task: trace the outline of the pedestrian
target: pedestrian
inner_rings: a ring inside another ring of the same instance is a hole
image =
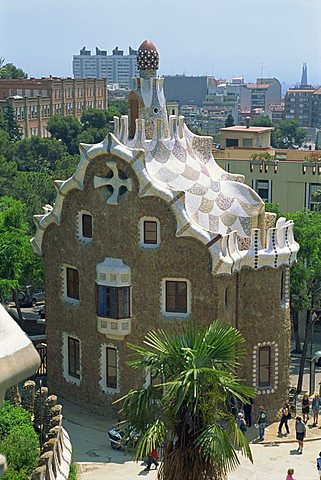
[[[243,413],[241,412],[238,413],[237,424],[238,426],[243,433],[245,433],[247,430],[247,428]]]
[[[302,401],[302,412],[303,420],[306,424],[308,422],[309,418],[309,408],[310,402],[308,394],[306,394],[308,393],[304,394]]]
[[[319,457],[316,459],[317,463],[317,470],[320,478],[321,480],[321,452],[319,452]]]
[[[291,469],[288,469],[287,473],[286,480],[295,480],[293,476],[294,474],[294,469],[290,468]]]
[[[265,430],[267,422],[267,416],[265,410],[263,406],[260,406],[259,409],[259,413],[256,424],[257,423],[259,430],[259,440],[263,441],[264,439]]]
[[[148,454],[147,459],[147,465],[144,471],[148,471],[151,469],[151,465],[153,464],[155,465],[155,469],[157,469],[159,464],[158,460],[159,456],[157,449],[155,448]]]
[[[316,392],[312,401],[313,422],[313,425],[314,427],[318,425],[318,418],[320,406],[320,400],[319,393]]]
[[[290,433],[288,424],[289,416],[289,407],[287,403],[283,403],[281,411],[281,419],[278,428],[278,434],[281,435],[282,435],[282,428],[284,424],[286,430],[286,434],[288,434]]]
[[[247,426],[250,428],[252,424],[252,410],[253,400],[251,397],[247,403],[243,404],[244,414],[244,416]]]
[[[303,444],[306,433],[306,428],[305,424],[302,420],[302,418],[298,416],[297,418],[296,416],[296,422],[295,426],[296,434],[296,438],[299,444],[298,453],[302,454],[303,452]]]

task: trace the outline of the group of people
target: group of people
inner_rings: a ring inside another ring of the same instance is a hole
[[[295,424],[296,438],[299,445],[298,452],[302,454],[303,452],[303,445],[304,439],[306,435],[306,425],[309,419],[310,411],[310,406],[311,406],[313,417],[313,427],[318,426],[318,418],[320,409],[321,401],[319,393],[315,393],[311,402],[308,394],[304,394],[302,401],[302,417],[298,416],[297,415]],[[290,433],[288,421],[291,417],[289,406],[287,403],[283,403],[281,411],[281,419],[279,424],[278,431],[279,435],[282,435],[282,430],[284,425],[286,431],[286,435]]]
[[[253,399],[249,403],[243,404],[242,409],[241,407],[237,416],[237,423],[242,432],[245,433],[248,427],[250,428],[252,425],[252,413]],[[267,424],[267,415],[263,406],[260,406],[258,415],[255,424],[259,430],[259,440],[262,441],[264,440],[265,429]]]

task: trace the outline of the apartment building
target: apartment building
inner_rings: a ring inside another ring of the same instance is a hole
[[[73,115],[80,119],[83,112],[90,108],[107,109],[107,86],[105,80],[90,79],[78,80],[67,78],[50,77],[38,79],[33,78],[29,79],[10,79],[0,80],[0,107],[9,99],[15,111],[17,120],[22,130],[24,138],[36,135],[43,137],[50,136],[46,128],[48,120],[51,116],[57,115],[64,116]]]
[[[285,120],[293,120],[297,121],[300,127],[311,127],[312,96],[315,90],[315,89],[310,86],[306,87],[298,87],[289,89],[286,93],[285,98]]]
[[[124,51],[117,47],[112,51],[112,55],[108,55],[107,50],[101,50],[96,46],[96,54],[92,55],[90,50],[86,50],[84,46],[78,55],[73,55],[73,75],[75,79],[85,79],[87,78],[106,79],[109,84],[119,84],[119,86],[129,88],[131,85],[132,78],[137,76],[138,72],[137,67],[137,51],[129,47],[128,55],[124,55]]]
[[[280,210],[284,212],[290,212],[300,210],[304,208],[315,210],[319,203],[316,199],[314,194],[321,189],[321,151],[275,149],[271,147],[270,136],[272,128],[235,126],[221,129],[221,150],[214,150],[213,155],[218,164],[228,172],[237,173],[244,175],[245,183],[256,191],[264,201],[275,203],[279,204]]]

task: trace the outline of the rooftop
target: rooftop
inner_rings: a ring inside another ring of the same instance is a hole
[[[238,126],[227,127],[225,128],[221,128],[221,131],[237,131],[241,132],[246,131],[254,133],[261,133],[271,131],[275,128],[271,127],[267,127],[253,126],[248,127],[240,125],[236,125]]]

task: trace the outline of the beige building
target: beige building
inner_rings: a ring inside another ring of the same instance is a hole
[[[227,171],[244,175],[246,184],[252,187],[261,197],[265,201],[279,204],[281,211],[290,212],[306,208],[314,210],[317,202],[314,197],[315,192],[321,189],[321,151],[287,150],[275,149],[270,146],[270,133],[272,129],[261,127],[262,132],[255,132],[259,127],[252,127],[248,128],[239,126],[227,128],[221,130],[222,139],[221,150],[214,150],[213,155],[218,164]],[[228,146],[230,141],[234,142],[235,146]],[[254,147],[246,147],[250,142]],[[257,143],[261,144],[260,148],[256,147]]]
[[[51,116],[66,116],[73,115],[80,119],[83,112],[91,108],[103,109],[107,109],[107,86],[105,80],[87,79],[81,80],[77,80],[69,78],[64,79],[60,78],[50,77],[51,78],[33,79],[4,79],[0,80],[0,108],[9,99],[14,109],[17,120],[22,130],[24,137],[30,137],[36,135],[43,137],[50,136],[46,128],[48,120]]]

